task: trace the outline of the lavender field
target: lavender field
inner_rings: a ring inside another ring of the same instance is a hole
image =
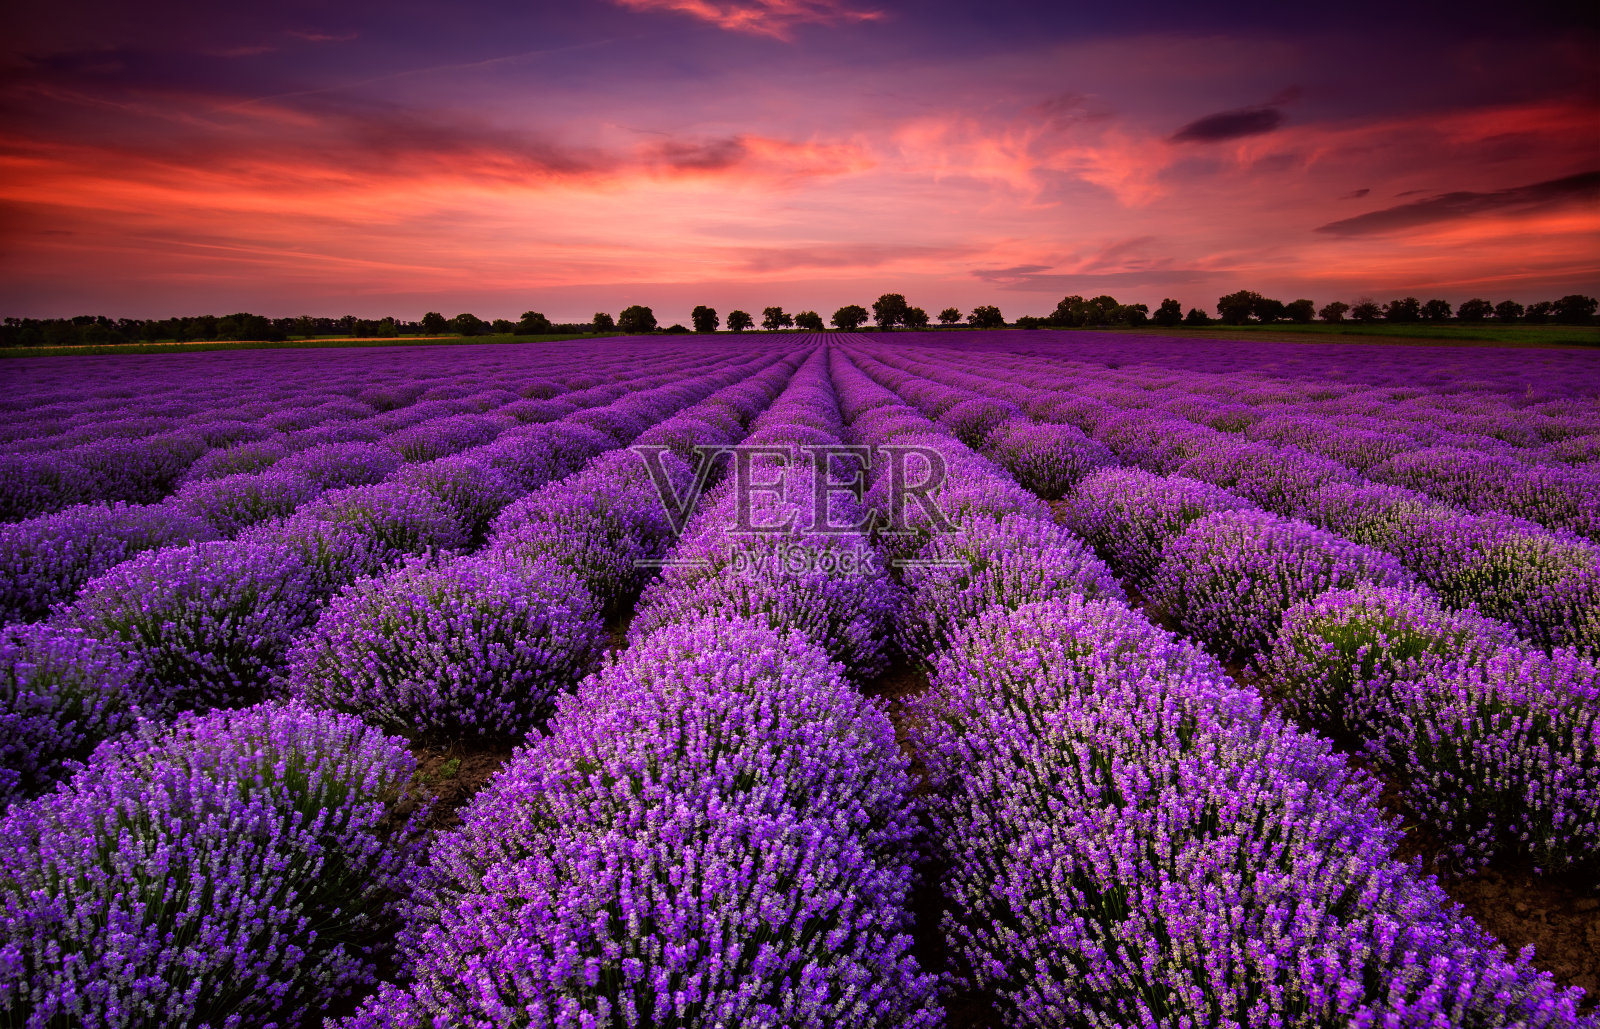
[[[502,346],[45,358],[6,362],[0,435],[0,1026],[877,1027],[1595,1026],[1600,936],[1600,362],[1584,351],[1241,342],[1080,331],[675,336]]]

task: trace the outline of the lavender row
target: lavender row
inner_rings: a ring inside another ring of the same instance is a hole
[[[330,489],[377,484],[392,478],[439,493],[527,491],[549,478],[557,455],[570,448],[592,447],[598,431],[589,421],[604,421],[606,406],[585,410],[575,405],[550,408],[549,414],[572,415],[570,419],[510,428],[481,416],[446,415],[420,422],[388,438],[389,446],[370,441],[327,442],[290,455],[276,455],[266,468],[193,481],[164,503],[150,506],[86,505],[0,527],[0,618],[25,621],[45,616],[50,605],[69,599],[89,580],[134,555],[157,547],[233,536],[250,525],[291,513]],[[590,399],[610,405],[619,398],[614,389],[599,389]],[[467,511],[475,536],[483,531],[484,512]],[[215,452],[219,458],[256,449],[245,444]],[[673,379],[653,376],[635,381],[645,386]],[[408,454],[421,462],[403,466]]]
[[[799,370],[782,395],[753,423],[747,445],[770,448],[770,452],[741,452],[739,474],[712,491],[681,535],[670,565],[646,590],[629,632],[636,641],[664,627],[716,616],[765,620],[780,630],[798,630],[861,682],[882,674],[889,662],[887,645],[897,598],[868,540],[852,497],[816,490],[815,458],[800,447],[839,444],[842,426],[823,351],[817,351]],[[743,482],[771,482],[783,487],[748,494],[736,489]],[[836,476],[849,470],[837,467],[822,471]]]
[[[471,544],[467,513],[478,510],[486,495],[497,504],[514,495],[492,468],[467,468],[472,474],[444,481],[463,489],[435,494],[400,481],[333,491],[291,517],[251,529],[233,541],[200,542],[145,552],[94,580],[39,638],[85,636],[117,651],[134,671],[112,675],[56,669],[57,662],[36,662],[24,648],[7,652],[5,714],[28,729],[5,765],[22,778],[15,786],[29,792],[45,785],[45,769],[60,773],[139,711],[154,717],[186,709],[247,704],[261,698],[288,669],[294,642],[320,618],[325,604],[348,585],[380,574],[409,555],[463,550]],[[735,367],[700,381],[688,395],[678,388],[624,399],[611,406],[633,426],[648,426],[699,393],[743,379],[749,367]],[[524,452],[521,463],[548,478],[587,456],[616,446],[617,438],[591,433],[587,442],[571,436],[552,438],[542,452]],[[542,626],[581,654],[597,633],[579,606],[566,621]],[[75,712],[103,707],[118,713],[116,718],[84,720]],[[502,615],[479,606],[479,616],[493,621]],[[519,653],[530,653],[532,643],[519,643]],[[457,592],[462,604],[478,603]]]
[[[1013,386],[951,370],[942,376],[992,393],[991,402],[1009,402],[1042,418],[1069,417],[1122,459],[1163,474],[1176,471],[1221,486],[1274,511],[1311,522],[1346,538],[1390,552],[1454,607],[1472,607],[1509,622],[1540,647],[1576,646],[1593,654],[1600,645],[1600,550],[1591,542],[1503,515],[1471,515],[1402,488],[1366,482],[1348,468],[1289,447],[1236,442],[1229,436],[1167,416],[1121,410],[1075,391],[1066,394],[1047,388],[1049,379],[1033,371]]]
[[[919,706],[916,739],[935,788],[930,810],[952,865],[946,937],[970,981],[1005,997],[1010,1024],[1184,1024],[1190,1020],[1296,1017],[1314,1021],[1575,1025],[1575,995],[1561,995],[1525,962],[1505,964],[1496,942],[1456,915],[1440,892],[1392,857],[1400,836],[1375,807],[1375,784],[1351,772],[1327,744],[1265,713],[1259,697],[1232,684],[1213,659],[1149,623],[1114,599],[1087,600],[1069,586],[1051,600],[998,589],[976,604],[932,653],[934,693]],[[1027,550],[1011,549],[1014,564],[1025,565]],[[862,395],[887,392],[857,380]]]
[[[562,394],[594,388],[614,378],[662,368],[737,359],[738,351],[713,345],[598,341],[591,343],[521,347],[406,348],[352,352],[331,351],[28,360],[8,362],[10,391],[0,403],[0,437],[12,452],[52,450],[109,437],[135,437],[189,428],[225,434],[248,422],[245,433],[254,437],[262,429],[287,434],[378,412],[404,422],[406,408],[469,400],[458,412],[510,403],[537,402]]]
[[[325,443],[371,441],[394,433],[394,449],[408,460],[433,442],[407,429],[423,419],[459,416],[457,434],[488,431],[501,423],[484,419],[485,411],[504,409],[505,423],[547,419],[548,400],[531,401],[501,387],[471,389],[461,382],[403,389],[387,399],[404,403],[381,412],[377,403],[333,393],[307,394],[302,385],[273,404],[238,403],[246,394],[235,393],[223,407],[182,420],[136,413],[148,403],[171,411],[161,400],[133,399],[142,383],[136,380],[117,399],[132,410],[127,417],[106,419],[101,411],[91,413],[92,422],[60,436],[13,441],[5,458],[5,479],[0,488],[0,513],[7,521],[88,501],[156,502],[188,477],[211,478],[235,461],[266,463],[290,453]],[[597,386],[575,394],[573,399],[600,402],[616,399]],[[547,397],[560,390],[546,380],[524,386]]]
[[[1201,341],[1119,334],[1044,333],[1020,339],[1013,334],[968,333],[960,340],[962,353],[981,352],[984,365],[1003,363],[1014,369],[1054,367],[1075,375],[1086,371],[1125,370],[1145,383],[1183,384],[1191,390],[1171,403],[1187,403],[1202,421],[1243,416],[1247,425],[1255,419],[1248,408],[1257,408],[1266,418],[1284,409],[1338,418],[1342,423],[1397,434],[1422,445],[1462,445],[1472,449],[1497,449],[1510,454],[1546,451],[1553,460],[1573,462],[1600,437],[1600,411],[1593,405],[1600,383],[1592,356],[1576,350],[1501,350],[1478,348],[1254,344],[1243,340]]]
[[[10,809],[0,829],[16,846],[15,892],[0,891],[8,916],[0,925],[0,1002],[26,1025],[239,1025],[293,1022],[370,983],[396,911],[394,898],[410,891],[424,871],[415,864],[420,810],[407,816],[403,789],[415,764],[402,744],[353,717],[294,704],[181,716],[173,728],[142,720],[136,736],[105,744],[61,792]],[[735,408],[788,375],[792,361],[716,395]],[[511,607],[479,578],[460,577],[478,612],[503,618]],[[86,660],[57,641],[57,653],[40,655],[39,639],[16,640],[34,646],[26,665],[43,670],[52,656],[81,672]],[[570,572],[556,608],[588,594]],[[415,565],[379,582],[419,589]],[[117,657],[76,636],[67,640],[110,665]],[[418,646],[425,659],[459,639],[448,637]],[[758,839],[780,823],[768,819],[749,826]],[[495,662],[475,670],[508,677],[515,671]],[[440,668],[474,667],[458,653],[447,657]],[[50,627],[25,625],[10,631],[41,637]],[[206,940],[206,955],[198,961],[188,940]],[[444,866],[436,860],[435,890],[444,889]],[[180,903],[163,899],[174,884]],[[758,895],[755,911],[771,912]]]
[[[1593,539],[1600,534],[1600,481],[1590,467],[1563,467],[1561,462],[1584,463],[1600,455],[1600,421],[1592,424],[1574,413],[1558,424],[1575,434],[1563,435],[1551,426],[1556,449],[1548,452],[1541,446],[1521,447],[1479,430],[1446,435],[1431,424],[1423,429],[1396,420],[1393,414],[1356,416],[1316,410],[1327,401],[1303,401],[1303,391],[1283,391],[1260,404],[1249,402],[1237,381],[1214,383],[1199,377],[1117,372],[1060,364],[1059,378],[1072,380],[1076,391],[1097,393],[1119,408],[1146,408],[1151,415],[1182,418],[1206,430],[1243,434],[1247,439],[1294,447],[1297,458],[1302,450],[1352,466],[1374,480],[1407,488],[1475,512],[1504,512]],[[1496,404],[1494,424],[1470,426],[1512,436],[1529,431],[1526,412]],[[1228,390],[1224,402],[1207,395],[1211,389]],[[1337,477],[1352,478],[1352,472],[1334,467]],[[1428,412],[1436,421],[1442,413],[1431,408]],[[1211,441],[1228,439],[1209,431]]]
[[[497,1025],[509,1020],[556,1026],[603,1024],[858,1026],[939,1024],[932,979],[918,971],[902,928],[914,823],[906,811],[910,777],[882,708],[857,694],[824,647],[848,641],[822,631],[804,594],[832,595],[817,577],[789,576],[788,602],[766,605],[769,578],[742,579],[723,563],[720,602],[696,603],[697,587],[717,579],[683,580],[675,570],[740,542],[723,533],[726,490],[714,490],[691,521],[664,577],[652,583],[633,626],[631,647],[560,702],[548,736],[529,744],[473,804],[461,831],[442,841],[404,937],[413,961],[405,987],[385,987],[353,1025]],[[747,441],[771,446],[800,436],[816,441],[837,418],[815,355],[751,429]],[[512,523],[528,538],[534,509]]]
[[[477,554],[420,560],[385,575],[364,579],[334,598],[312,628],[297,639],[288,655],[287,685],[291,695],[310,703],[354,714],[391,732],[442,742],[463,739],[517,740],[542,727],[554,708],[556,698],[597,667],[605,643],[604,617],[630,601],[643,580],[640,563],[658,555],[667,543],[662,502],[639,454],[619,451],[599,456],[579,472],[533,493],[500,514],[487,546]],[[735,442],[744,428],[732,411],[763,408],[795,367],[792,356],[737,380],[676,417],[658,420],[642,439],[685,429],[703,443]],[[671,475],[675,489],[687,486],[680,459]],[[718,413],[727,418],[723,425],[705,422]],[[619,423],[619,433],[637,431]]]
[[[1351,686],[1344,660],[1368,661],[1410,660],[1396,625],[1407,624],[1414,644],[1437,621],[1438,603],[1394,556],[1341,538],[1302,521],[1269,514],[1224,491],[1180,476],[1162,478],[1134,468],[1097,472],[1079,483],[1063,506],[1062,521],[1094,546],[1162,615],[1226,660],[1261,665],[1276,657],[1280,632],[1301,634],[1296,651],[1304,668],[1281,667],[1270,677],[1316,697],[1292,702],[1319,731],[1343,729],[1398,780],[1408,805],[1468,864],[1485,862],[1498,853],[1532,857],[1545,868],[1589,861],[1600,822],[1600,731],[1593,705],[1597,674],[1592,664],[1557,649],[1554,659],[1528,652],[1508,630],[1471,613],[1455,617],[1458,625],[1472,625],[1482,660],[1460,651],[1460,630],[1433,637],[1432,655],[1462,666],[1415,668],[1365,687],[1383,693],[1382,705],[1368,698],[1366,718],[1345,691]],[[1285,618],[1337,590],[1387,597],[1386,615],[1341,625],[1342,646],[1335,645]],[[1335,709],[1353,722],[1330,721]]]

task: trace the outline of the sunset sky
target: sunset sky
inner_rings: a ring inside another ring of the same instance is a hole
[[[1048,313],[1065,293],[1106,294],[1155,306],[1166,296],[1213,311],[1218,295],[1245,287],[1287,300],[1403,296],[1537,300],[1600,289],[1600,30],[1547,4],[1411,5],[1360,1],[1327,6],[810,0],[602,0],[590,3],[86,3],[7,4],[0,33],[0,314],[151,316],[226,312],[419,317],[426,310],[513,318],[532,308],[562,322],[643,302],[665,323],[687,320],[692,305],[822,311],[896,290],[928,310],[996,303],[1007,316]]]

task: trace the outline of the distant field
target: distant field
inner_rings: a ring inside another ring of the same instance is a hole
[[[1288,324],[1266,325],[1252,324],[1227,326],[1213,325],[1202,328],[1165,328],[1146,326],[1127,331],[1140,333],[1211,338],[1279,339],[1291,342],[1337,341],[1347,343],[1363,343],[1362,337],[1387,344],[1486,343],[1498,346],[1541,346],[1564,345],[1600,346],[1600,326],[1463,324],[1428,325],[1348,324]]]
[[[597,335],[592,333],[556,333],[523,336],[506,334],[476,336],[378,337],[335,337],[278,341],[197,341],[189,342],[167,341],[135,344],[0,348],[0,358],[87,355],[146,354],[233,350],[354,348],[408,346],[438,346],[546,342],[585,338]]]
[[[1150,325],[1128,328],[1051,329],[1056,332],[1161,336],[1308,343],[1326,342],[1404,345],[1482,345],[1520,347],[1600,346],[1600,326],[1446,325],[1284,324],[1162,328]],[[0,358],[250,350],[481,345],[548,342],[613,336],[617,333],[556,333],[526,336],[506,334],[472,336],[333,337],[279,341],[162,341],[138,344],[0,348]],[[962,334],[976,331],[965,326],[951,327],[933,326],[926,330],[895,330],[891,335],[909,338],[930,333]],[[718,332],[717,337],[733,338],[732,332]],[[775,335],[761,330],[752,330],[752,334]],[[864,331],[877,334],[871,326]]]

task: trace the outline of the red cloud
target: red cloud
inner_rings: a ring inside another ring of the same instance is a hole
[[[624,7],[640,11],[671,11],[691,15],[728,30],[769,36],[784,40],[791,38],[791,26],[803,23],[830,24],[879,20],[884,17],[883,11],[853,9],[836,0],[748,0],[744,2],[714,2],[710,0],[615,0]]]

